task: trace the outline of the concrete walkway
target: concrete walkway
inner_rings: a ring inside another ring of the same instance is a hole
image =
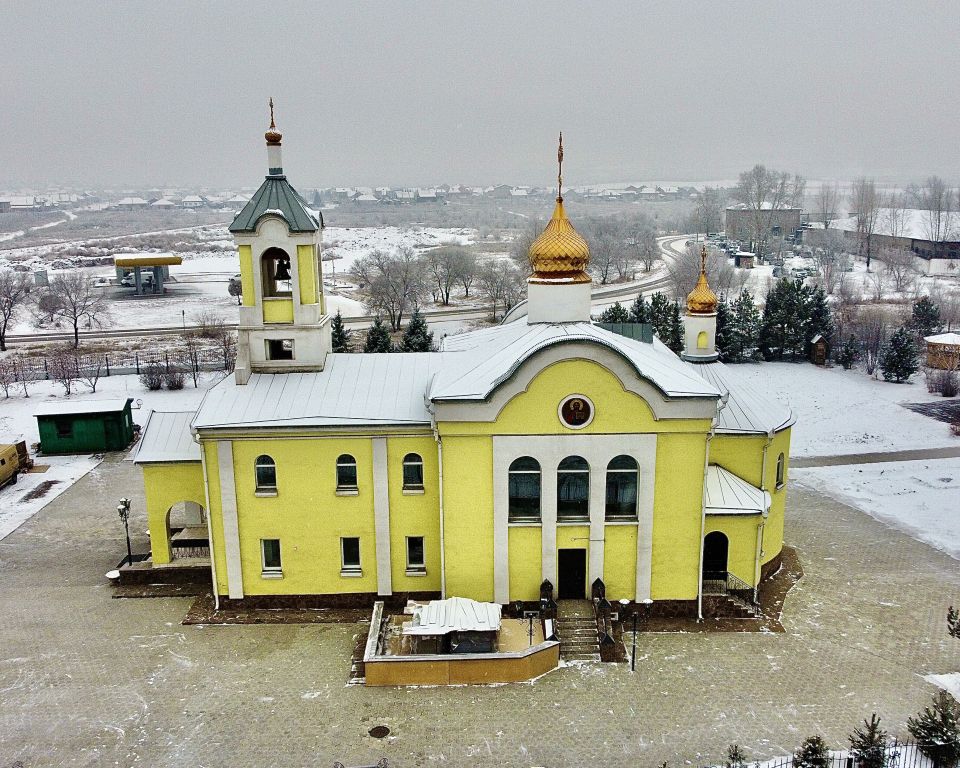
[[[805,468],[890,462],[910,461],[930,459],[939,459],[960,457],[960,446],[955,447],[936,448],[840,455],[814,456],[794,458],[790,459],[790,467],[795,468]]]

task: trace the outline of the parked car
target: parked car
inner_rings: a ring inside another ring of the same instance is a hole
[[[16,483],[20,469],[19,455],[16,444],[2,444],[0,447],[0,487]]]
[[[120,285],[128,287],[135,287],[136,283],[134,274],[130,273],[123,277],[120,282]],[[153,285],[153,273],[151,272],[141,273],[141,285]]]

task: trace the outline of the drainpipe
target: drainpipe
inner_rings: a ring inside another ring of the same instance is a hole
[[[704,546],[706,511],[706,493],[707,475],[709,464],[710,444],[714,436],[719,420],[720,411],[725,407],[729,398],[729,393],[724,393],[719,400],[717,406],[717,412],[706,438],[702,490],[700,539],[699,550],[698,585],[697,604],[698,622],[703,620],[702,605],[702,593]]]
[[[440,538],[441,598],[446,599],[445,576],[445,548],[444,525],[444,499],[442,442],[437,426],[434,409],[428,400],[427,407],[431,414],[431,424],[434,438],[437,444],[438,454],[438,479],[439,501],[439,532]]]
[[[212,533],[212,526],[209,487],[204,447],[198,435],[195,431],[192,439],[200,445],[201,460],[206,508],[206,518],[208,533],[208,543],[210,555],[212,586],[212,590],[215,603],[215,610],[219,610],[219,598],[216,573],[214,540]]]
[[[755,554],[755,562],[753,597],[755,605],[757,601],[761,567],[763,534],[766,520],[769,514],[769,505],[766,500],[768,496],[766,479],[768,450],[774,438],[775,434],[773,430],[768,430],[767,439],[763,447],[760,489],[764,492],[764,508],[761,521],[757,530],[757,540]]]

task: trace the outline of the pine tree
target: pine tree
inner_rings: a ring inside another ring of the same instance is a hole
[[[905,381],[918,370],[918,353],[916,344],[913,337],[905,327],[901,327],[893,334],[888,342],[881,351],[879,362],[879,366],[885,380],[899,383]]]
[[[374,320],[367,334],[363,350],[366,353],[384,353],[393,351],[391,342],[389,332],[379,315]]]
[[[953,637],[960,639],[960,613],[951,605],[948,610],[947,617],[948,634]]]
[[[599,321],[605,323],[624,323],[631,322],[630,318],[630,314],[618,301],[613,306],[609,307],[600,314]]]
[[[725,768],[745,768],[746,762],[746,757],[741,747],[737,744],[732,744],[728,746],[725,763],[724,764]]]
[[[847,341],[843,345],[840,350],[837,357],[838,361],[845,370],[850,370],[860,357],[859,346],[854,336],[851,334]]]
[[[651,298],[649,310],[649,321],[652,325],[654,334],[662,341],[666,343],[669,336],[670,322],[670,303],[665,294],[661,292],[655,292]]]
[[[793,759],[793,768],[828,768],[830,764],[830,759],[828,747],[820,735],[816,735],[806,739],[794,754]]]
[[[717,308],[716,325],[715,344],[721,360],[726,361],[730,360],[726,352],[729,344],[730,327],[732,310],[724,297],[718,301]]]
[[[331,322],[331,331],[332,351],[342,353],[350,351],[350,340],[351,332],[345,326],[339,309]]]
[[[798,279],[781,278],[774,286],[767,295],[760,328],[759,345],[764,359],[782,359],[788,354],[792,359],[804,353],[810,319],[810,299],[811,289],[807,287]]]
[[[933,705],[927,707],[915,717],[907,718],[907,729],[916,740],[920,751],[932,760],[935,768],[953,768],[960,760],[960,706],[947,691],[940,690],[933,698]]]
[[[888,735],[886,731],[880,727],[880,720],[874,712],[869,721],[864,720],[864,728],[856,728],[852,734],[848,737],[851,747],[850,751],[855,761],[856,768],[886,768],[888,761],[886,745]]]
[[[730,326],[727,332],[727,351],[725,359],[731,362],[741,362],[754,357],[759,345],[761,317],[750,291],[744,290],[730,307]]]
[[[684,332],[682,319],[679,302],[675,301],[669,306],[669,320],[666,339],[662,339],[667,346],[677,355],[681,354],[683,350],[683,336]]]
[[[629,322],[638,323],[650,323],[650,307],[641,293],[631,306],[629,312]]]
[[[400,350],[404,352],[429,352],[433,344],[433,333],[428,330],[427,322],[419,310],[415,309],[405,330],[401,341]]]
[[[808,288],[806,305],[804,314],[808,318],[805,342],[808,353],[810,348],[811,340],[818,334],[824,338],[829,346],[832,339],[834,329],[832,317],[826,295],[822,287],[816,286],[811,292]]]
[[[934,334],[941,330],[941,321],[939,307],[927,296],[923,296],[914,303],[912,311],[911,326],[916,332],[918,336],[922,337]]]

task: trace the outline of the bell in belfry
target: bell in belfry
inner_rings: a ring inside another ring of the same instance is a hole
[[[291,277],[289,269],[290,265],[290,261],[289,258],[278,258],[275,278],[279,281],[289,281]]]

